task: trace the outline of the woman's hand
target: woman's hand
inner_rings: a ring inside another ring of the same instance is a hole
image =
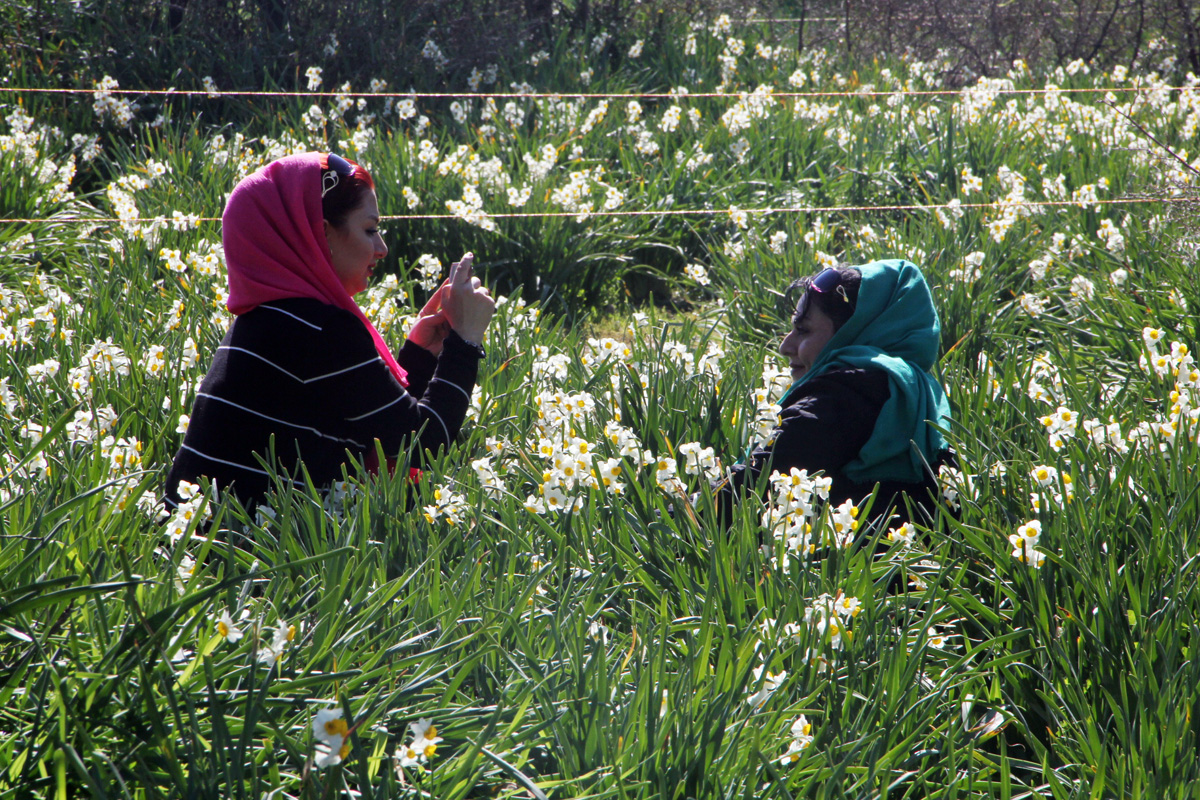
[[[483,336],[495,311],[496,306],[488,291],[472,273],[473,254],[467,252],[460,261],[452,264],[449,279],[439,291],[441,295],[441,311],[449,325],[462,339],[482,345]]]
[[[446,317],[441,308],[443,291],[448,284],[448,280],[432,295],[418,314],[418,318],[408,335],[408,340],[428,351],[435,356],[440,355],[444,339],[451,329]]]

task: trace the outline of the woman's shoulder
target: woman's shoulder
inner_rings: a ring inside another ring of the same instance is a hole
[[[317,331],[345,325],[349,320],[358,323],[357,317],[348,311],[320,300],[304,297],[298,297],[270,301],[259,305],[253,309],[241,315],[238,319],[247,321],[255,325],[269,325],[303,330]]]
[[[342,364],[369,360],[377,355],[371,336],[357,316],[338,307],[308,298],[291,298],[262,304],[238,317],[231,328],[222,349],[253,354],[291,370],[306,373],[314,369],[332,368]]]
[[[855,367],[828,369],[805,382],[789,399],[789,406],[804,403],[812,403],[814,398],[837,400],[848,397],[860,397],[864,400],[882,405],[890,395],[888,372],[872,367],[861,368]]]
[[[235,334],[244,337],[261,337],[280,338],[300,343],[328,338],[352,342],[358,339],[373,348],[369,332],[356,315],[339,307],[311,298],[289,298],[264,303],[238,317],[234,326]]]
[[[840,368],[826,371],[810,379],[786,398],[780,412],[780,422],[785,428],[801,420],[820,420],[822,424],[833,428],[856,427],[864,423],[869,431],[879,413],[891,395],[887,373],[873,368]]]

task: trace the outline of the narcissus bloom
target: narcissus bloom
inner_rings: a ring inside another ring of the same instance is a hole
[[[435,755],[437,744],[443,740],[437,734],[437,729],[430,719],[421,719],[409,725],[413,738],[409,744],[400,746],[395,753],[396,762],[399,767],[409,767],[420,766],[425,763]]]
[[[326,708],[318,711],[313,722],[313,729],[317,742],[317,750],[316,767],[321,768],[338,764],[349,755],[350,747],[348,739],[349,729],[341,708]]]
[[[747,698],[747,702],[755,712],[761,709],[775,692],[780,688],[787,676],[787,671],[782,671],[776,675],[766,670],[765,666],[758,666],[753,672],[755,685],[761,680],[761,687]]]
[[[241,639],[244,634],[242,630],[238,628],[227,610],[222,612],[216,623],[217,633],[228,642],[234,643]]]
[[[348,725],[343,716],[343,712],[341,708],[332,707],[319,710],[313,719],[313,727],[314,735],[317,739],[328,743],[335,739],[343,739],[348,733]]]
[[[1037,520],[1032,520],[1018,527],[1017,532],[1009,536],[1009,542],[1013,546],[1012,557],[1036,569],[1041,567],[1046,555],[1035,548],[1041,538],[1041,523]]]
[[[787,751],[780,759],[780,763],[786,766],[796,763],[800,758],[801,753],[810,746],[814,738],[812,731],[812,726],[805,715],[800,715],[791,726],[791,734],[792,738]]]

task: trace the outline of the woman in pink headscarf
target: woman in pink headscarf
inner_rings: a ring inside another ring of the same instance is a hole
[[[185,438],[166,480],[167,507],[179,503],[179,482],[206,478],[250,507],[260,502],[270,486],[271,471],[302,486],[306,478],[320,487],[340,478],[348,457],[361,458],[374,469],[377,440],[389,456],[399,456],[416,436],[415,453],[434,452],[452,442],[465,418],[483,350],[480,344],[494,312],[495,302],[472,274],[471,254],[452,265],[450,277],[426,304],[401,351],[395,357],[352,297],[366,288],[374,264],[388,253],[379,231],[379,211],[371,177],[364,168],[333,154],[308,153],[278,159],[242,181],[232,193],[223,216],[223,240],[229,279],[228,309],[236,315],[198,392]]]

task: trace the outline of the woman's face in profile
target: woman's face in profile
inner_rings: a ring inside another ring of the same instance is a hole
[[[792,321],[792,328],[782,341],[778,351],[790,361],[792,381],[797,380],[807,373],[835,332],[835,325],[831,318],[812,304],[802,300]]]
[[[325,221],[325,231],[335,272],[348,293],[353,295],[366,289],[375,262],[386,256],[388,249],[379,231],[379,213],[375,194],[372,190],[367,194],[363,203],[348,214],[342,226],[336,227]]]

